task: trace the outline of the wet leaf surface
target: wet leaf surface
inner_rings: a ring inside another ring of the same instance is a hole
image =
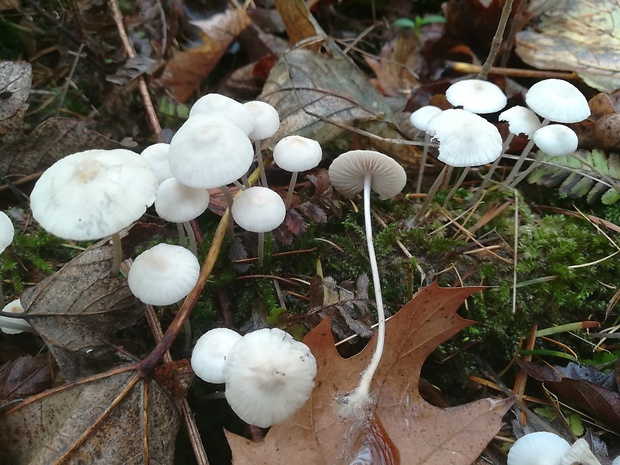
[[[25,292],[21,299],[30,323],[35,327],[56,359],[65,378],[71,380],[109,368],[120,361],[117,350],[113,345],[112,337],[113,333],[136,322],[143,313],[143,307],[131,293],[125,279],[109,278],[110,262],[112,255],[112,248],[108,246],[96,246],[90,248],[65,265],[62,269]]]
[[[304,339],[317,358],[318,370],[315,389],[310,400],[291,420],[270,429],[263,442],[256,443],[232,434],[227,434],[233,453],[233,465],[288,464],[303,456],[305,464],[325,464],[342,463],[349,434],[359,434],[359,429],[380,427],[384,429],[382,444],[387,447],[391,441],[395,449],[393,455],[400,456],[400,463],[435,465],[470,465],[500,429],[502,416],[511,405],[511,400],[484,399],[461,406],[444,409],[432,406],[422,399],[418,391],[420,370],[424,361],[437,346],[473,322],[461,318],[456,312],[466,298],[482,288],[440,288],[436,283],[422,290],[387,323],[386,349],[371,389],[377,396],[377,405],[372,417],[373,425],[360,425],[354,420],[339,417],[334,398],[354,389],[359,380],[359,375],[371,358],[375,343],[374,337],[361,353],[349,359],[342,359],[335,348],[329,320],[325,320]],[[357,442],[372,442],[378,438],[362,434]]]
[[[51,387],[53,379],[52,364],[49,356],[44,353],[35,357],[29,355],[20,357],[10,361],[0,366],[0,404],[16,399],[21,399],[36,394]]]

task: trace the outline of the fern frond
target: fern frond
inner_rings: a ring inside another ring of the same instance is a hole
[[[579,150],[574,153],[566,156],[554,157],[539,152],[537,157],[543,157],[539,166],[528,176],[528,182],[549,187],[559,186],[560,193],[576,198],[585,197],[590,204],[600,200],[604,205],[610,205],[620,200],[620,154],[607,154],[598,150],[587,151]]]

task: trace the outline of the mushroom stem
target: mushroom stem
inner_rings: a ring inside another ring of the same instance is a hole
[[[197,243],[195,233],[189,221],[185,222],[183,222],[183,227],[187,233],[187,235],[189,243],[189,250],[196,256],[198,256],[197,245]]]
[[[413,221],[414,225],[417,225],[428,209],[433,199],[441,184],[448,169],[448,165],[445,165],[444,167],[437,177],[430,189],[426,197],[424,202],[421,207],[416,214]]]
[[[121,240],[119,232],[117,232],[112,235],[113,255],[113,260],[110,273],[110,277],[114,278],[118,277],[120,271],[120,267],[122,259],[122,249]]]
[[[260,179],[262,187],[268,187],[266,176],[265,168],[262,154],[261,145],[261,140],[255,140],[254,143],[257,162],[260,174]]]
[[[535,144],[533,137],[532,137],[524,148],[517,161],[513,167],[509,175],[506,179],[502,185],[506,187],[514,187],[517,183],[515,179],[519,173],[519,171],[525,160]],[[550,121],[549,119],[545,118],[540,124],[539,128],[546,126]],[[519,181],[522,179],[520,177]]]
[[[257,255],[258,259],[257,264],[259,267],[262,266],[264,258],[264,232],[260,232],[259,231],[257,241],[258,239],[258,246]]]
[[[298,176],[298,172],[292,172],[291,180],[290,181],[286,199],[285,202],[285,207],[288,212],[288,210],[291,204],[295,186],[297,181]]]
[[[449,192],[445,199],[443,204],[443,208],[446,208],[449,202],[454,195],[465,179],[471,168],[472,167],[468,166],[463,168],[463,170],[456,183],[455,184]]]
[[[503,144],[502,149],[502,153],[493,163],[484,177],[473,198],[472,199],[472,203],[477,202],[482,196],[485,192],[487,186],[491,180],[493,175],[499,164],[503,156],[507,151],[515,135],[513,133],[509,133],[506,139]]]
[[[346,401],[347,405],[353,408],[363,407],[370,401],[370,387],[372,380],[381,360],[385,342],[385,313],[383,304],[380,280],[377,261],[373,242],[370,206],[371,174],[366,174],[364,181],[364,212],[366,237],[373,282],[377,312],[378,329],[377,336],[377,341],[372,358],[368,366],[362,375],[359,383],[355,390],[348,395]]]
[[[429,147],[430,141],[430,135],[425,132],[424,135],[424,143],[422,156],[419,169],[415,192],[418,194],[422,191],[421,190],[423,180],[423,176],[428,156]]]

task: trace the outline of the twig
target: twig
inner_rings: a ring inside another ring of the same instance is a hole
[[[513,0],[505,0],[496,32],[493,38],[490,50],[486,60],[477,76],[478,79],[482,80],[486,79],[496,57],[502,43],[504,33],[512,8]]]
[[[139,76],[137,79],[139,92],[140,92],[150,125],[155,135],[158,142],[163,142],[162,131],[144,76]],[[135,58],[137,55],[128,37],[124,26],[123,19],[117,0],[109,0],[109,4],[112,12],[113,17],[126,53],[129,58]]]
[[[497,67],[492,67],[489,68],[488,74],[515,77],[540,78],[555,78],[567,80],[573,80],[578,79],[577,74],[572,72],[564,72],[541,70],[533,70],[513,68]],[[482,69],[481,65],[462,62],[448,61],[445,64],[446,68],[455,71],[465,74],[469,74],[480,73]]]

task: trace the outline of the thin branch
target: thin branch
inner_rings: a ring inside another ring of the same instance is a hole
[[[510,14],[512,10],[513,0],[505,0],[501,15],[496,32],[493,38],[490,51],[476,79],[484,80],[486,79],[498,53],[501,46],[505,30]]]

